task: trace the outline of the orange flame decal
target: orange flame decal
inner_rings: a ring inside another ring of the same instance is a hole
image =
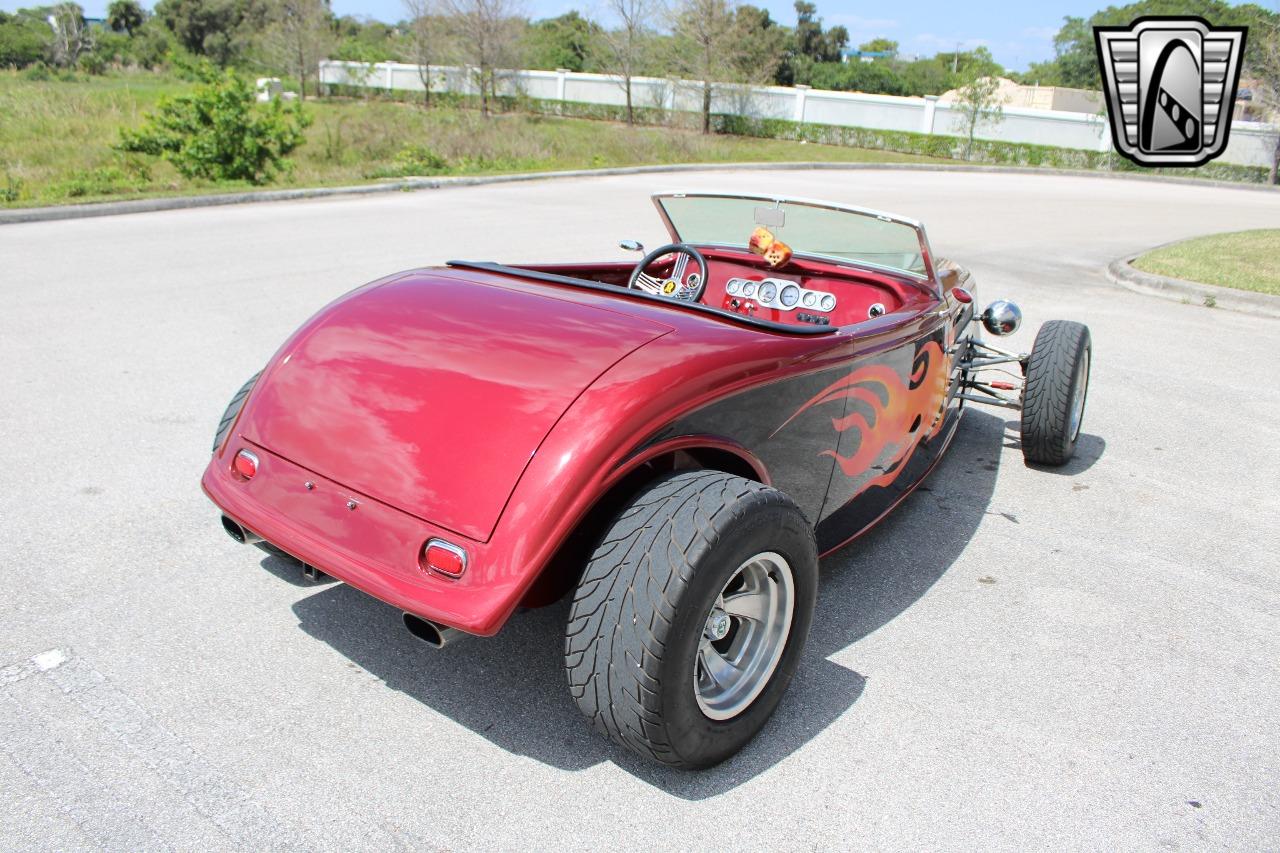
[[[846,476],[855,477],[875,469],[881,472],[861,487],[886,486],[896,478],[900,467],[922,441],[932,438],[940,430],[948,388],[949,369],[941,347],[936,341],[928,341],[917,351],[908,384],[892,367],[882,364],[864,365],[821,391],[784,423],[780,429],[814,406],[839,401],[859,402],[866,412],[852,408],[842,417],[832,418],[832,426],[840,435],[853,428],[859,431],[858,446],[851,456],[841,456],[837,450],[824,450],[821,455],[834,457]]]

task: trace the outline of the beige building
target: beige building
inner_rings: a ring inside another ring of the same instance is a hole
[[[1014,108],[1065,111],[1092,114],[1101,112],[1103,102],[1102,92],[1062,87],[1021,85],[1007,78],[996,78],[998,85],[998,95],[1003,106]],[[949,103],[958,100],[958,90],[951,90],[939,97],[940,102]]]

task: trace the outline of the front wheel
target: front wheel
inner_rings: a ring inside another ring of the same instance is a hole
[[[779,491],[749,480],[716,471],[680,472],[649,487],[626,505],[593,554],[575,595],[566,633],[565,662],[572,695],[596,729],[640,755],[674,767],[697,768],[713,765],[736,753],[760,730],[778,704],[797,667],[813,615],[817,584],[817,552],[812,529],[796,505]]]
[[[1065,464],[1073,455],[1080,434],[1087,397],[1091,363],[1091,336],[1087,326],[1073,321],[1050,321],[1043,324],[1037,335],[1025,369],[1026,375],[1021,418],[1021,437],[1024,456],[1027,462],[1055,466]]]

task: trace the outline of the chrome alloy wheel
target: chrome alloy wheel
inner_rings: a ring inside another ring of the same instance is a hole
[[[1073,398],[1071,402],[1069,432],[1072,442],[1077,440],[1081,429],[1083,413],[1085,407],[1090,367],[1090,351],[1086,348],[1083,353],[1078,369]]]
[[[766,687],[784,652],[790,632],[795,603],[795,591],[791,567],[780,554],[764,551],[746,560],[731,576],[708,613],[699,643],[694,671],[694,691],[700,710],[711,720],[728,720],[743,712]]]

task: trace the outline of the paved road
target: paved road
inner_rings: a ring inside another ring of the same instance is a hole
[[[1280,322],[1141,297],[1110,286],[1100,271],[1114,256],[1196,233],[1280,225],[1280,196],[1238,190],[1030,175],[883,172],[691,174],[560,181],[329,201],[230,207],[0,228],[0,848],[230,848],[781,849],[814,848],[1275,848],[1280,841]],[[1093,326],[1096,371],[1078,460],[1060,473],[1026,469],[1003,413],[973,411],[946,463],[876,532],[825,562],[818,614],[801,676],[764,734],[734,761],[699,775],[644,766],[588,731],[568,697],[558,661],[563,607],[522,615],[497,638],[435,652],[406,635],[394,611],[340,584],[306,585],[290,566],[230,542],[197,484],[224,401],[314,309],[350,287],[396,269],[458,257],[520,261],[622,256],[617,239],[662,240],[645,194],[668,186],[762,188],[894,209],[929,223],[935,249],[972,265],[985,298],[1009,295],[1025,306],[1024,346],[1044,318],[1080,318]]]

